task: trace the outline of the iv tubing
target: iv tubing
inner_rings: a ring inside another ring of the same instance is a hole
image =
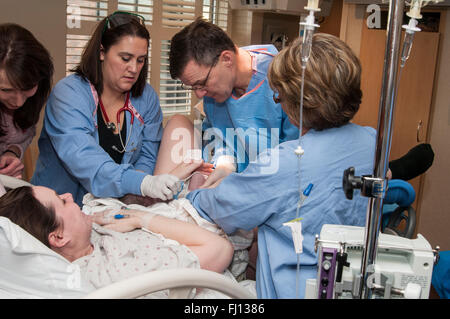
[[[406,30],[405,35],[404,41],[401,54],[401,67],[403,68],[410,55],[411,50],[413,42],[415,32],[419,32],[422,30],[421,29],[417,27],[418,22],[415,18],[411,18],[408,24],[409,25],[404,25],[402,28]]]
[[[303,36],[303,41],[301,53],[301,66],[302,70],[301,83],[300,102],[299,115],[299,145],[297,150],[298,160],[298,176],[299,198],[297,205],[296,212],[296,220],[299,215],[299,211],[304,199],[301,187],[301,176],[300,172],[302,152],[301,143],[302,139],[303,125],[303,106],[304,86],[304,82],[306,66],[308,62],[311,50],[312,44],[312,39],[314,31],[314,28],[319,26],[314,24],[314,10],[310,10],[308,17],[306,19],[306,23],[299,23],[305,25],[305,28]],[[298,300],[299,294],[299,281],[300,263],[300,259],[299,254],[297,254],[296,281],[296,297]]]
[[[302,72],[301,91],[300,106],[299,129],[299,148],[301,148],[301,139],[303,124],[302,126],[303,116],[303,98],[304,82],[304,78],[306,65],[302,61]],[[296,220],[298,217],[300,208],[303,202],[301,186],[301,176],[300,172],[301,160],[302,155],[297,154],[298,156],[298,179],[299,195],[299,199],[297,204],[296,213]],[[296,277],[296,299],[300,298],[299,297],[299,279],[300,263],[299,254],[297,254]]]

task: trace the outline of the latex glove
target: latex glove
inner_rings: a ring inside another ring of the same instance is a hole
[[[192,175],[192,173],[197,172],[205,175],[209,175],[213,170],[213,164],[209,163],[206,163],[202,160],[192,160],[188,161],[182,162],[169,173],[176,176],[183,180],[187,179],[188,177]]]
[[[202,188],[213,188],[217,186],[220,183],[222,179],[226,177],[233,172],[234,172],[234,170],[228,167],[222,166],[220,167],[216,167],[215,169],[209,176],[206,180],[204,184],[199,187]]]
[[[142,195],[154,198],[158,198],[165,201],[173,198],[173,195],[177,193],[181,188],[181,184],[179,178],[173,175],[169,174],[163,174],[154,176],[149,175],[145,176],[142,182],[140,187]]]
[[[20,159],[18,158],[13,154],[9,152],[7,152],[0,157],[0,174],[6,175],[21,179],[24,167],[24,166]]]

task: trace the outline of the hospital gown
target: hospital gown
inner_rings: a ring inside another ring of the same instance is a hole
[[[296,289],[296,271],[297,257],[294,251],[291,229],[282,224],[295,218],[299,192],[298,158],[294,151],[298,145],[298,140],[283,143],[277,148],[264,152],[241,173],[233,173],[223,180],[219,186],[213,189],[201,189],[190,192],[187,196],[201,216],[218,224],[227,234],[231,234],[241,228],[247,230],[258,227],[258,253],[256,279],[258,298],[294,298],[298,296],[303,299],[307,278],[316,278],[317,268],[317,258],[314,248],[315,235],[320,233],[323,224],[364,225],[368,199],[356,192],[352,201],[346,199],[342,187],[343,171],[353,165],[357,175],[372,174],[375,145],[375,129],[349,124],[341,127],[319,131],[311,130],[302,137],[302,146],[305,152],[300,161],[301,189],[305,189],[310,182],[314,185],[311,194],[305,201],[299,212],[303,229],[303,252],[300,256],[300,275],[298,293]]]
[[[81,267],[82,273],[86,274],[88,280],[98,288],[123,279],[150,271],[177,268],[199,268],[199,263],[196,255],[191,252],[189,248],[173,240],[165,238],[161,235],[138,230],[123,234],[111,231],[94,224],[94,230],[91,240],[96,248],[93,254],[76,261]],[[129,209],[134,209],[167,217],[195,224],[205,229],[230,240],[234,247],[235,251],[231,265],[223,274],[233,281],[239,280],[239,284],[253,294],[255,294],[254,281],[240,281],[248,263],[248,253],[247,248],[252,244],[252,238],[247,238],[245,234],[238,233],[233,236],[228,236],[215,224],[208,221],[201,217],[187,199],[183,198],[165,203],[161,202],[147,207],[137,204],[130,204],[126,205],[116,198],[96,198],[88,192],[83,198],[83,212],[89,215],[100,212],[107,211],[112,215],[120,210]],[[226,298],[226,296],[218,292],[207,289],[203,289],[196,294],[194,298]],[[155,298],[164,298],[168,297],[168,290],[160,293],[152,294],[146,297]]]
[[[120,233],[106,229],[93,223],[93,230],[91,236],[91,242],[95,248],[92,254],[77,259],[74,263],[80,267],[81,274],[98,289],[108,285],[131,277],[149,272],[158,270],[182,268],[200,268],[200,264],[197,256],[187,247],[173,240],[167,239],[160,235],[144,231],[139,229],[126,233]],[[146,297],[159,298],[168,298],[168,290],[165,291],[153,293]]]

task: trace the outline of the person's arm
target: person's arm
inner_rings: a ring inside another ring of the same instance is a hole
[[[285,154],[278,156],[277,150],[271,149],[259,155],[255,162],[251,162],[247,168],[241,173],[233,173],[221,181],[217,187],[208,189],[198,189],[188,193],[186,197],[196,209],[201,216],[209,221],[218,224],[227,234],[231,234],[239,229],[250,230],[266,223],[272,215],[283,210],[286,205],[296,205],[286,200],[290,198],[288,192],[281,187],[292,173],[285,163],[279,163],[279,158],[282,158]],[[280,168],[275,168],[278,163]]]
[[[18,155],[15,151],[8,149],[0,156],[0,174],[10,176],[21,179],[24,167],[23,163],[21,161],[18,156]]]
[[[206,146],[208,150],[213,151],[213,156],[207,160],[213,163],[215,168],[214,170],[201,187],[204,188],[210,187],[211,185],[215,184],[230,174],[236,171],[237,167],[236,163],[236,159],[233,154],[234,150],[223,139],[219,129],[210,128],[210,130],[205,134],[209,135],[213,135],[214,139]],[[225,142],[225,146],[223,146],[224,141]]]
[[[197,161],[193,160],[189,162],[183,162],[173,169],[169,174],[174,175],[182,181],[190,180],[189,188],[191,189],[191,185],[193,180],[195,181],[196,177],[202,178],[202,185],[205,177],[212,173],[212,164],[203,162],[202,160]],[[128,194],[120,198],[121,201],[127,205],[132,204],[138,204],[147,207],[156,203],[160,201],[159,199],[138,195]],[[199,187],[197,185],[194,189]]]
[[[209,119],[209,115],[211,107],[208,103],[206,98],[204,102],[204,111],[206,115],[202,124],[203,138],[208,142],[204,147],[203,152],[208,154],[207,158],[203,158],[208,162],[213,163],[215,168],[214,172],[209,176],[201,187],[206,188],[218,182],[231,173],[236,171],[237,167],[234,148],[232,142],[230,143],[226,141],[223,132],[218,128],[213,127]],[[212,154],[212,156],[208,155]]]
[[[176,167],[168,173],[177,177],[181,180],[186,180],[190,179],[193,175],[198,173],[202,175],[208,175],[212,173],[213,169],[213,165],[209,163],[206,163],[202,160],[190,160],[181,163]]]
[[[24,165],[22,161],[26,148],[28,147],[36,133],[36,127],[37,126],[33,125],[24,131],[18,128],[14,128],[14,135],[16,143],[7,144],[3,152],[0,156],[0,174],[11,176],[17,178],[22,178],[23,171]],[[14,124],[11,123],[10,130]]]
[[[31,143],[36,133],[36,125],[33,125],[27,129],[23,131],[21,129],[17,129],[19,130],[15,135],[19,138],[18,134],[20,134],[20,141],[17,142],[13,144],[9,144],[6,148],[6,150],[10,150],[15,153],[16,156],[21,160],[22,160],[25,152],[28,147]],[[20,131],[22,133],[17,133]]]
[[[94,215],[93,221],[109,229],[121,232],[127,232],[139,228],[143,228],[162,235],[167,238],[175,240],[191,249],[199,259],[201,268],[204,269],[221,273],[227,268],[231,261],[234,252],[233,247],[229,241],[218,235],[202,228],[197,225],[138,210],[127,210],[122,213],[129,215],[128,217],[117,220],[113,218],[105,218],[102,213]]]

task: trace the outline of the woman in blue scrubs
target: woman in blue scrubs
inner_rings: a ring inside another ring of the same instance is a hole
[[[202,216],[218,224],[229,234],[239,229],[251,230],[258,227],[258,251],[256,277],[258,298],[287,298],[304,297],[306,279],[317,277],[317,257],[314,251],[314,239],[324,224],[365,225],[367,199],[357,195],[353,200],[346,199],[342,186],[343,171],[353,165],[358,175],[372,174],[376,132],[373,128],[363,127],[350,123],[360,105],[362,94],[360,87],[361,66],[359,60],[347,45],[338,38],[328,34],[314,34],[310,60],[305,71],[304,94],[303,130],[300,140],[304,153],[298,167],[298,156],[294,153],[299,145],[299,140],[288,141],[264,152],[241,173],[232,173],[215,188],[195,190],[186,196]],[[301,39],[297,39],[288,47],[275,56],[269,68],[268,76],[270,85],[279,94],[273,98],[280,103],[293,125],[300,127],[299,105],[301,82]],[[300,189],[305,190],[309,184],[313,184],[312,191],[299,210],[303,231],[303,251],[300,255],[300,276],[296,290],[296,272],[297,260],[290,228],[283,225],[296,217],[296,209],[299,198],[299,174],[301,178]]]
[[[119,11],[112,14],[99,23],[82,56],[81,61],[74,73],[59,81],[50,95],[46,109],[43,129],[39,141],[40,153],[31,183],[52,188],[58,193],[71,193],[76,203],[81,205],[83,196],[88,192],[97,197],[121,197],[128,194],[158,198],[164,200],[171,199],[178,190],[182,176],[168,174],[171,170],[156,170],[158,154],[163,133],[162,121],[163,117],[156,91],[147,82],[149,35],[142,16]]]

